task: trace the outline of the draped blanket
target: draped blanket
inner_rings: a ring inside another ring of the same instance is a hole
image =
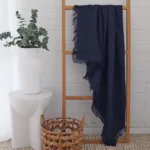
[[[84,78],[89,81],[91,90],[93,90],[93,101],[92,110],[96,116],[100,118],[104,125],[102,133],[102,139],[105,145],[112,146],[116,146],[117,139],[122,133],[125,128],[125,74],[125,61],[123,23],[123,11],[122,6],[106,5],[87,5],[83,6],[74,6],[73,23],[75,30],[75,35],[74,40],[75,46],[73,52],[73,61],[76,63],[85,63],[87,68],[86,74]]]

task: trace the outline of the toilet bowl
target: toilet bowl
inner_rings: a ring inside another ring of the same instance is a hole
[[[41,135],[40,122],[40,118],[41,114],[44,114],[49,107],[52,99],[52,92],[47,90],[43,90],[42,92],[38,94],[30,95],[25,94],[20,90],[16,91],[14,91],[9,94],[10,98],[11,115],[12,129],[12,147],[15,148],[22,148],[30,146],[34,149],[37,150],[41,150],[42,148]]]

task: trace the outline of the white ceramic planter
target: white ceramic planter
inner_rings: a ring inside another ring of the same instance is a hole
[[[20,81],[20,85],[23,92],[23,93],[28,94],[36,94],[41,92],[40,84],[41,78],[41,64],[39,56],[39,52],[40,48],[20,48],[19,50],[20,52],[18,64],[18,69]]]

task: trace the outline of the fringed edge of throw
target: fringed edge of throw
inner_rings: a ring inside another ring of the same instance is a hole
[[[73,21],[74,31],[74,35],[73,39],[74,45],[72,56],[73,60],[74,63],[81,63],[79,62],[78,62],[77,57],[77,55],[75,54],[77,51],[77,11],[76,6],[74,6],[73,11]]]
[[[115,139],[119,139],[118,138],[125,135],[125,131],[126,131],[125,127],[119,131],[116,136]]]
[[[77,50],[78,52],[77,47],[77,20],[78,16],[77,9],[78,6],[76,4],[73,8],[73,23],[72,23],[74,27],[74,35],[73,39],[74,45],[72,56],[73,62],[75,63],[79,63],[80,64],[85,63],[83,64],[87,63],[87,60],[79,59],[77,57]]]
[[[92,111],[95,115],[96,117],[100,118],[103,124],[105,123],[103,122],[105,122],[103,117],[101,115],[97,110],[93,104],[92,103],[92,108],[91,106]]]
[[[101,115],[97,110],[93,104],[91,108],[92,110],[92,111],[95,115],[96,117],[100,118],[103,124],[105,123],[104,119]],[[122,129],[116,134],[115,139],[116,140],[120,137],[125,135],[126,128],[125,127]],[[103,131],[102,132],[103,134]]]

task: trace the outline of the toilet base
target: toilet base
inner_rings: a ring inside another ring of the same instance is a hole
[[[29,146],[36,150],[40,150],[42,149],[41,136],[40,122],[40,118],[41,114],[44,114],[41,112],[37,112],[32,116],[30,118],[26,118],[17,113],[13,108],[11,108],[12,120],[12,126],[13,130],[12,131],[12,147],[15,148],[24,148]]]
[[[33,148],[35,150],[42,150],[41,130],[40,120],[40,116],[46,111],[50,104],[52,96],[52,92],[45,91],[41,93],[34,95],[26,95],[22,93],[19,93],[22,91],[15,91],[11,93],[10,94],[10,103],[11,113],[12,133],[12,147],[15,148],[24,148],[29,146]]]

